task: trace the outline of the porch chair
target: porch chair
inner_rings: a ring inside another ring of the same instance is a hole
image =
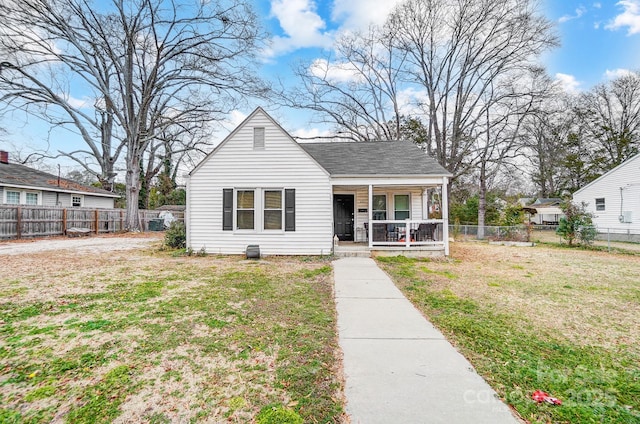
[[[426,240],[434,241],[434,230],[436,224],[428,223],[421,223],[418,227],[416,240],[419,241],[428,241]]]

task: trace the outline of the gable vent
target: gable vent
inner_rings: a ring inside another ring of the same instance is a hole
[[[263,127],[254,127],[254,129],[253,146],[254,150],[259,149],[264,149],[265,147],[265,128]]]

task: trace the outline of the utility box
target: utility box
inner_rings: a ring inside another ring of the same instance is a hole
[[[164,219],[160,218],[161,219],[150,219],[148,227],[149,231],[163,231],[164,229]]]
[[[248,245],[246,248],[246,258],[249,259],[260,259],[260,250],[259,245]]]

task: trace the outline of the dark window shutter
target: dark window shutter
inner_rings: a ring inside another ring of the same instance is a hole
[[[285,231],[295,231],[295,189],[285,189]]]
[[[223,189],[223,230],[233,230],[233,189]]]

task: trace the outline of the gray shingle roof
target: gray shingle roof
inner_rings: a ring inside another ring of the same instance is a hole
[[[118,195],[99,188],[83,185],[68,179],[61,178],[58,184],[58,177],[52,174],[36,170],[20,164],[8,163],[0,163],[0,186],[25,186],[38,188],[45,190],[59,192],[80,192],[105,196],[119,197]]]
[[[307,152],[324,168],[333,176],[340,175],[388,175],[407,176],[412,175],[447,176],[452,175],[448,171],[413,143],[404,141],[374,141],[370,142],[333,142],[311,143],[298,143]]]

